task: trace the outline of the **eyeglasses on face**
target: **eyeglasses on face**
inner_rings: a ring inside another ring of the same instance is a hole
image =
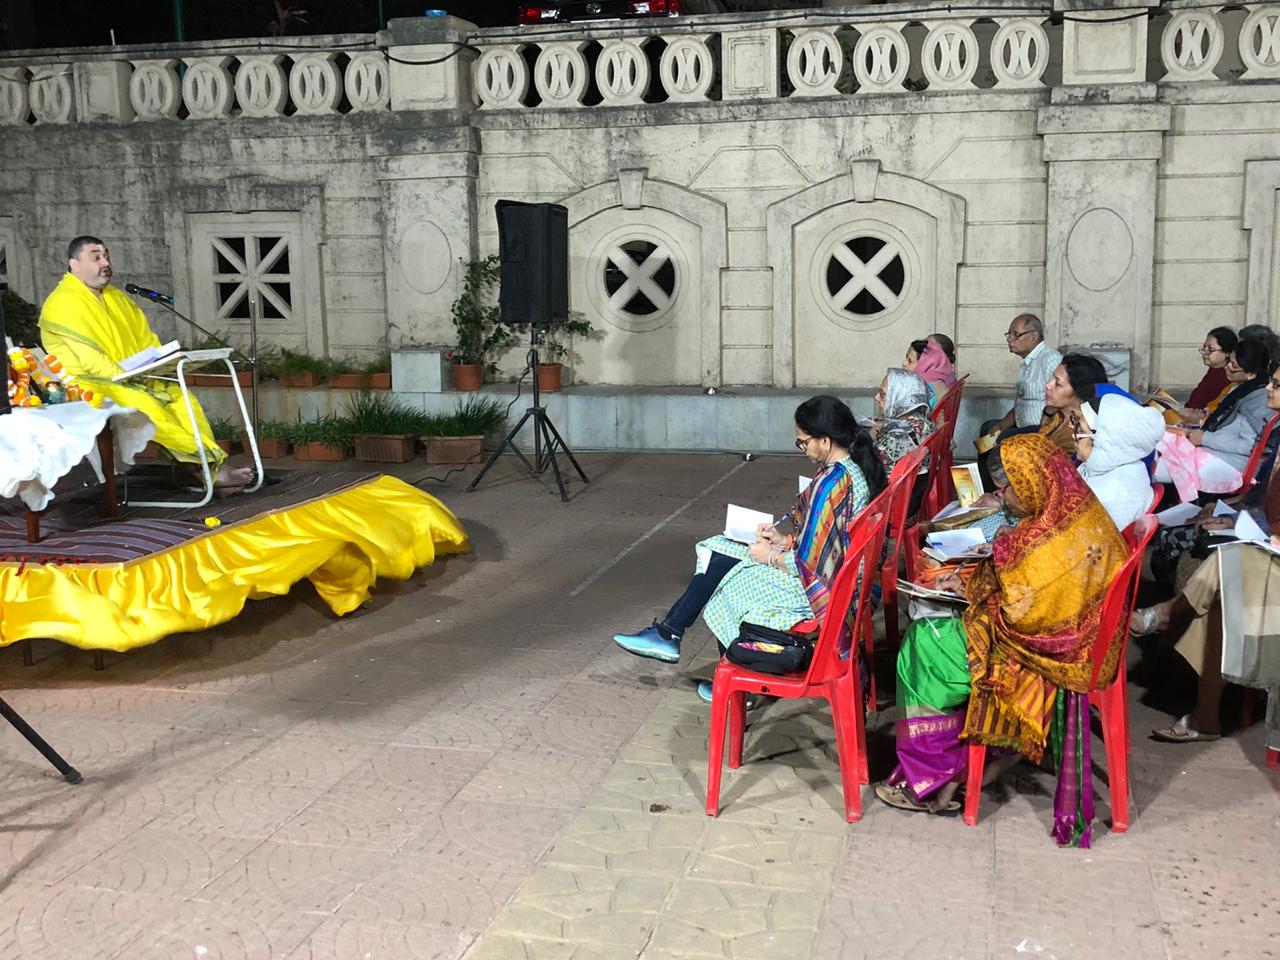
[[[1221,353],[1225,352],[1218,346],[1211,346],[1206,343],[1199,348],[1199,352],[1204,355],[1211,355],[1217,353]]]
[[[1033,332],[1032,330],[1024,330],[1017,332],[1007,332],[1005,335],[1005,339],[1010,342],[1014,341],[1025,335],[1027,335]]]
[[[797,438],[795,441],[795,445],[797,449],[803,452],[806,451],[807,444],[818,438],[811,437],[806,438]]]

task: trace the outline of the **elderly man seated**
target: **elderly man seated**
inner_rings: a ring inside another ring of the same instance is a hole
[[[111,378],[123,372],[120,362],[145,349],[161,345],[158,336],[150,329],[143,313],[126,295],[111,286],[112,270],[108,248],[94,236],[79,236],[68,247],[68,272],[43,304],[39,322],[44,349],[60,358],[65,371],[116,403],[142,411],[156,425],[155,441],[180,463],[199,464],[200,457],[185,403],[178,385],[157,380],[116,383]],[[230,468],[199,404],[192,398],[192,406],[207,459],[217,468],[216,485],[227,492],[241,488],[253,477],[250,468]]]

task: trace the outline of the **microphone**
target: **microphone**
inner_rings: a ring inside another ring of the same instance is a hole
[[[172,306],[174,303],[174,298],[169,295],[131,283],[126,283],[125,287],[125,291],[130,294],[143,296],[155,301]]]

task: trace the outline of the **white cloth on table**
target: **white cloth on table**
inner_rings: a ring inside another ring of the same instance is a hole
[[[104,479],[97,444],[98,435],[109,421],[113,432],[116,467],[132,464],[135,457],[154,436],[155,426],[145,415],[134,409],[109,404],[97,409],[85,401],[32,408],[14,408],[11,413],[0,417],[0,497],[19,497],[29,509],[42,510],[51,502],[55,484],[82,461],[89,460],[100,482]]]

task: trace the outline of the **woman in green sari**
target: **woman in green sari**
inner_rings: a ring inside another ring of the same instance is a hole
[[[1060,843],[1087,842],[1092,799],[1087,777],[1076,777],[1082,758],[1088,770],[1088,692],[1092,670],[1090,654],[1099,627],[1102,599],[1128,551],[1111,519],[1065,455],[1046,436],[1025,433],[1004,440],[990,459],[991,472],[1008,511],[1021,519],[1018,526],[995,537],[991,558],[983,561],[965,586],[954,575],[939,579],[939,587],[965,593],[969,604],[962,617],[918,620],[908,629],[898,660],[898,703],[904,713],[896,728],[899,765],[876,791],[881,801],[903,810],[954,814],[960,805],[952,799],[966,768],[968,742],[1009,751],[987,770],[992,779],[1021,754],[1038,763],[1051,739],[1063,752],[1054,826]],[[1121,645],[1114,641],[1101,680],[1113,677]]]

